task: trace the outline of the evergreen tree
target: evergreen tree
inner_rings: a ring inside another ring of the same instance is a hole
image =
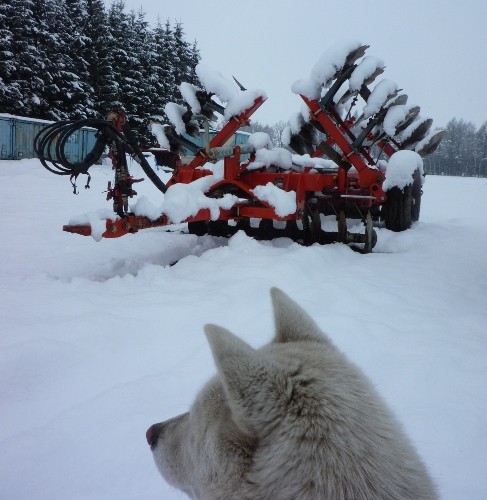
[[[165,104],[176,99],[175,91],[176,87],[174,79],[174,71],[172,61],[173,46],[172,31],[168,19],[163,26],[159,19],[153,33],[153,45],[152,72],[151,79],[153,87],[153,93],[151,97],[152,111],[152,116],[156,118],[164,115],[164,108]]]
[[[195,73],[195,67],[199,59],[199,54],[195,43],[192,47],[184,38],[184,31],[181,23],[177,22],[173,31],[174,44],[172,57],[173,65],[173,73],[176,86],[179,86],[182,82],[195,83],[198,81]]]
[[[65,70],[75,75],[76,78],[72,78],[71,88],[69,92],[69,97],[66,103],[65,110],[71,118],[84,118],[97,115],[94,108],[94,89],[90,82],[90,66],[89,59],[91,52],[91,39],[87,33],[88,23],[92,21],[89,16],[88,9],[87,0],[65,0],[67,18],[65,26],[68,30],[63,36],[66,46],[67,51],[66,66]]]
[[[477,175],[480,177],[487,177],[487,120],[481,126],[476,133],[476,142],[478,154]]]
[[[22,101],[22,96],[17,86],[12,83],[16,70],[16,66],[14,58],[13,45],[14,34],[12,33],[11,26],[12,9],[5,2],[0,5],[0,109],[5,110],[13,110],[15,106],[16,101]]]
[[[87,19],[84,31],[86,42],[83,58],[87,61],[88,73],[88,83],[93,88],[94,100],[94,110],[99,117],[103,117],[117,105],[118,86],[114,72],[114,65],[112,51],[114,44],[114,40],[108,24],[108,17],[103,0],[87,0]]]
[[[153,42],[153,35],[148,29],[148,24],[145,19],[145,13],[141,10],[137,13],[132,11],[130,15],[130,34],[128,38],[130,48],[131,60],[131,80],[130,84],[127,88],[127,109],[131,120],[131,124],[138,132],[142,142],[147,142],[150,136],[149,129],[149,123],[151,111],[151,101],[153,92],[153,88],[151,82],[151,66],[153,57],[151,49]]]
[[[2,28],[7,38],[2,42],[4,49],[1,56],[2,72],[1,76],[3,81],[2,90],[0,96],[1,111],[24,116],[36,116],[36,109],[47,104],[43,97],[45,70],[47,63],[47,57],[44,51],[44,46],[41,42],[42,29],[36,23],[33,12],[36,7],[32,0],[11,0],[7,10],[3,8],[3,19],[6,23]]]
[[[185,39],[181,22],[172,27],[168,19],[164,25],[159,21],[153,30],[149,29],[143,11],[126,13],[124,0],[115,0],[107,13],[103,0],[11,0],[0,4],[0,112],[49,119],[81,118],[93,116],[104,116],[112,109],[124,109],[139,133],[147,138],[150,117],[163,115],[165,104],[170,101],[182,102],[178,87],[181,82],[197,83],[195,67],[199,60],[199,52],[195,41],[191,46]]]

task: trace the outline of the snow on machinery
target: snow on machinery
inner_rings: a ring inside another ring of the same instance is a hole
[[[392,80],[382,79],[370,91],[369,87],[384,70],[383,61],[364,54],[369,46],[353,41],[325,51],[308,76],[294,83],[291,91],[300,95],[306,106],[306,111],[297,114],[284,134],[284,141],[296,154],[284,148],[273,148],[267,135],[261,133],[251,134],[248,144],[232,147],[225,146],[238,129],[250,123],[250,117],[266,100],[265,92],[247,90],[201,64],[196,69],[203,88],[188,84],[181,84],[181,93],[189,108],[171,103],[165,109],[171,125],[154,125],[153,131],[162,149],[151,149],[156,154],[163,150],[173,168],[172,177],[165,185],[148,164],[122,112],[111,112],[105,120],[85,120],[78,122],[61,122],[48,127],[35,138],[35,149],[44,166],[55,174],[70,175],[73,183],[80,173],[87,173],[108,145],[115,175],[114,184],[108,184],[107,199],[113,199],[113,214],[101,214],[99,220],[78,218],[62,229],[69,232],[96,237],[114,238],[146,228],[165,226],[186,222],[190,233],[229,236],[240,230],[260,240],[284,236],[305,244],[339,242],[354,244],[363,252],[370,252],[377,241],[373,225],[381,221],[387,229],[405,231],[419,218],[423,174],[421,158],[433,152],[443,138],[443,131],[431,131],[432,120],[419,117],[420,107],[407,105],[407,98]],[[133,157],[164,196],[161,210],[140,201],[129,209],[128,200],[136,195],[132,184],[140,181],[129,176],[126,154]],[[63,145],[82,125],[98,128],[97,144],[82,163],[70,164],[63,152]],[[219,115],[224,124],[219,131],[203,148],[186,137],[197,136],[202,126],[208,131],[208,122],[217,120]],[[346,219],[362,219],[365,229],[363,233],[348,232]],[[337,219],[337,231],[324,231],[323,218],[330,215]],[[183,163],[179,155],[183,147],[195,154],[190,163]],[[249,161],[242,161],[242,154],[250,155]]]

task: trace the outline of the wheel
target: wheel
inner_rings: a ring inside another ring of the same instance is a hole
[[[421,172],[417,168],[413,174],[413,183],[402,188],[394,187],[387,191],[387,200],[382,209],[382,217],[385,223],[386,228],[398,232],[410,229],[412,222],[419,221],[420,213],[422,191]]]
[[[412,199],[411,218],[413,222],[418,221],[420,217],[420,213],[422,190],[422,183],[421,174],[418,169],[414,171],[413,177],[412,194]]]
[[[228,221],[224,220],[218,220],[214,221],[208,221],[208,234],[212,236],[218,236],[227,237],[229,233],[229,230]]]
[[[206,234],[207,234],[208,230],[207,222],[205,221],[196,221],[194,222],[189,222],[188,225],[188,231],[190,234],[194,234],[198,236],[202,236]]]
[[[393,187],[387,191],[387,199],[382,210],[382,217],[385,223],[385,228],[398,232],[406,230],[410,228],[412,223],[413,185],[411,184],[403,188]]]

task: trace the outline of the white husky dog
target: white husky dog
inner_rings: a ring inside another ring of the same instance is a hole
[[[150,427],[146,434],[158,469],[166,480],[193,498],[213,500],[283,500],[316,499],[376,500],[431,499],[437,498],[434,486],[424,465],[393,416],[363,373],[344,356],[321,331],[305,311],[280,290],[273,288],[271,292],[275,317],[276,335],[271,343],[256,350],[223,328],[207,324],[205,331],[219,372],[202,390],[189,412]]]

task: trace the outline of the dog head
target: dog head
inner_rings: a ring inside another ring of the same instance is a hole
[[[250,498],[254,499],[349,498],[435,498],[434,489],[425,469],[396,422],[363,374],[337,350],[306,312],[281,291],[275,288],[271,290],[276,329],[274,341],[259,349],[254,349],[225,329],[214,325],[206,325],[205,331],[217,368],[217,374],[200,392],[189,412],[150,427],[147,436],[158,470],[167,481],[194,498],[209,499]]]
[[[271,292],[275,317],[276,335],[272,343],[257,351],[225,329],[215,325],[206,325],[205,330],[219,374],[208,382],[199,394],[190,411],[167,421],[155,424],[148,429],[146,436],[152,450],[157,467],[166,480],[192,497],[203,498],[220,498],[222,491],[232,492],[244,490],[250,479],[248,475],[262,439],[270,435],[287,410],[288,404],[293,395],[293,378],[299,370],[300,361],[293,358],[293,353],[278,349],[279,344],[302,342],[313,344],[326,342],[325,338],[311,318],[295,303],[281,291],[275,288]]]

